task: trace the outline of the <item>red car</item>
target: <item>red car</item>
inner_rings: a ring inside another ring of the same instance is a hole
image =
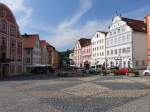
[[[127,68],[124,68],[114,71],[114,74],[117,75],[127,75],[129,73],[129,69]]]

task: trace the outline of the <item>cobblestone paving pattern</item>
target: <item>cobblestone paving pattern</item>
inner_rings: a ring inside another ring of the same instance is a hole
[[[123,77],[105,76],[107,77],[101,76],[80,77],[66,78],[50,78],[46,76],[33,76],[28,79],[27,76],[25,79],[21,78],[12,80],[0,81],[0,112],[123,112],[137,112],[139,106],[142,110],[142,107],[140,107],[138,102],[143,103],[143,107],[145,107],[145,111],[143,108],[143,112],[149,112],[150,108],[146,105],[150,104],[150,78],[143,78],[145,77],[135,78]],[[145,105],[144,102],[148,102]],[[128,111],[124,111],[128,109]]]

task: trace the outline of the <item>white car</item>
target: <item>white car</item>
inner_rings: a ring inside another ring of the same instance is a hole
[[[150,67],[147,67],[147,69],[143,71],[143,74],[146,76],[150,76]]]

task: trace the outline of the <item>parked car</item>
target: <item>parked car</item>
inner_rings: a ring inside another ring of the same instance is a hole
[[[147,67],[147,69],[143,71],[143,75],[146,76],[150,76],[150,67]]]
[[[129,69],[127,68],[121,68],[123,69],[115,70],[113,73],[116,75],[127,75],[129,73]]]

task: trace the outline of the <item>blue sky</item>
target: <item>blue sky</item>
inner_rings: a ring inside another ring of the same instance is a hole
[[[73,48],[74,45],[77,40],[82,37],[91,38],[94,33],[98,30],[107,30],[108,26],[111,22],[111,19],[116,15],[116,11],[123,16],[139,19],[143,19],[146,14],[150,12],[150,1],[148,0],[0,0],[0,2],[7,4],[12,10],[16,17],[18,23],[20,27],[20,30],[22,34],[27,33],[37,33],[40,35],[41,39],[45,39],[46,40],[51,44],[55,46],[60,51]]]

